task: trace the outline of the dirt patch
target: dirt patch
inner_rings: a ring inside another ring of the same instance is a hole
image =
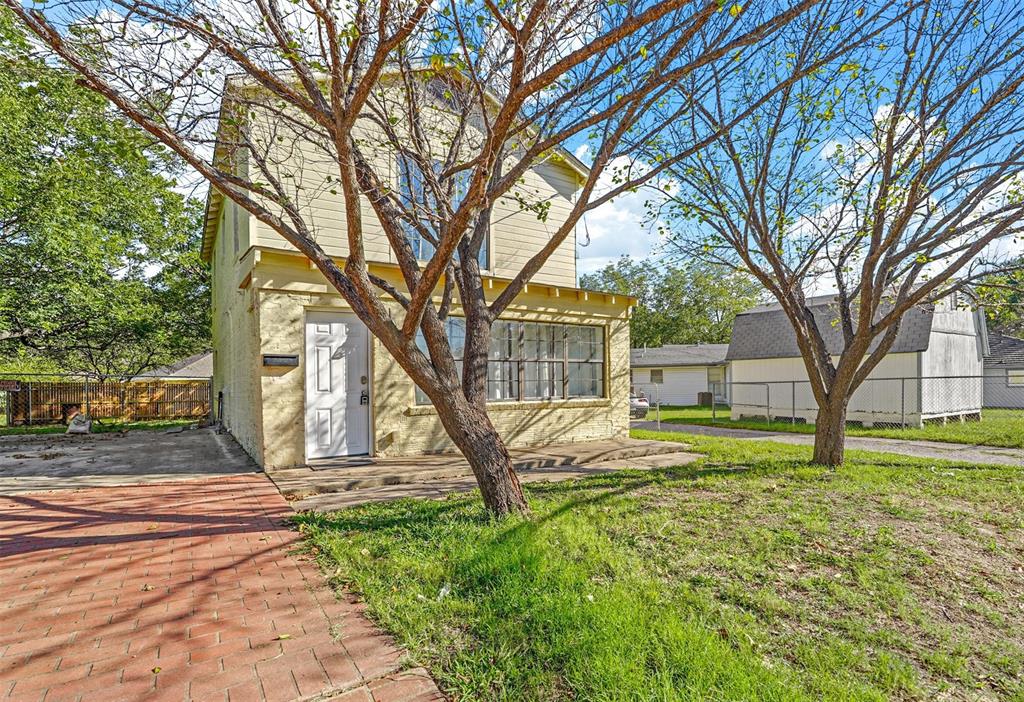
[[[689,487],[685,481],[646,488],[635,493],[650,515],[646,530],[629,534],[641,552],[641,559],[666,581],[682,581],[728,608],[738,608],[775,632],[771,639],[755,643],[768,655],[797,668],[815,664],[814,653],[808,653],[805,641],[853,640],[850,676],[906,675],[907,698],[997,699],[1024,691],[1024,537],[1019,508],[1002,499],[986,499],[981,503],[954,496],[835,490],[820,485],[772,479],[750,481],[714,481],[714,487]]]

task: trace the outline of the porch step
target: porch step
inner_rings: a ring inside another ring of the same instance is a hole
[[[434,454],[425,456],[324,460],[299,468],[267,471],[286,500],[298,500],[316,495],[388,486],[449,480],[473,476],[468,462],[459,454]],[[511,451],[515,470],[526,475],[531,471],[587,465],[603,465],[610,469],[613,462],[627,463],[633,459],[683,452],[687,447],[679,443],[648,440],[619,439],[602,441],[552,445]]]

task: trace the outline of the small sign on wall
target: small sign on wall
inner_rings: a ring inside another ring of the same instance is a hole
[[[0,392],[19,392],[21,389],[20,381],[14,380],[0,380]]]
[[[264,354],[262,357],[262,365],[266,367],[299,367],[299,357],[297,354],[293,355],[273,354]]]

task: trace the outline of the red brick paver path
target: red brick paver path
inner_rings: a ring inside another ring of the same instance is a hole
[[[338,601],[326,587],[314,564],[293,555],[298,535],[282,523],[291,509],[263,475],[251,475],[118,488],[105,488],[0,497],[0,700],[218,700],[344,700],[348,702],[389,702],[443,699],[423,669],[403,670],[402,653],[366,619],[355,600]]]

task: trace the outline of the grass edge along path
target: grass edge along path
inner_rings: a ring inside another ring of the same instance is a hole
[[[131,431],[159,431],[182,426],[186,427],[199,422],[198,418],[168,419],[125,422],[118,420],[94,420],[91,432],[95,434]],[[50,434],[62,434],[67,432],[67,426],[63,424],[37,424],[33,425],[0,426],[0,437],[7,436],[41,435]]]
[[[945,425],[939,423],[927,424],[922,427],[894,428],[867,428],[852,424],[847,424],[847,436],[932,441],[1009,448],[1024,448],[1024,410],[985,409],[982,414],[982,421],[952,421]],[[764,419],[754,418],[731,420],[728,407],[718,407],[713,421],[711,408],[703,406],[666,406],[661,407],[661,422],[668,423],[790,433],[813,434],[816,426],[810,423],[792,423],[788,421],[773,421],[769,423]],[[652,408],[645,419],[653,421],[656,415]]]

